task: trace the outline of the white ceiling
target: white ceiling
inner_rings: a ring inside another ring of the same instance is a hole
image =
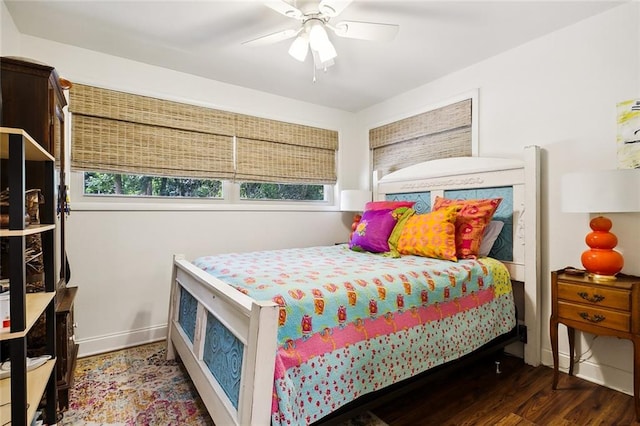
[[[331,21],[350,20],[400,24],[399,34],[392,42],[375,42],[341,38],[329,35],[338,53],[334,66],[317,73],[317,82],[313,82],[313,67],[310,56],[303,64],[287,54],[291,40],[260,47],[243,47],[242,42],[287,28],[298,28],[299,23],[275,12],[259,1],[237,0],[181,1],[62,1],[4,0],[16,26],[22,33],[270,93],[348,111],[357,111],[549,33],[604,11],[621,3],[617,1],[445,1],[355,0],[342,14]]]

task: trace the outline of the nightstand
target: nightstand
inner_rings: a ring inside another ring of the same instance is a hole
[[[554,365],[553,390],[557,388],[559,372],[558,339],[558,324],[562,322],[567,328],[568,334],[570,358],[569,375],[573,375],[575,351],[575,330],[603,336],[612,336],[632,340],[634,348],[634,399],[636,418],[640,421],[640,277],[618,274],[617,280],[602,282],[590,279],[586,274],[582,275],[568,274],[565,269],[551,272],[552,306],[552,314],[550,320],[550,334]]]

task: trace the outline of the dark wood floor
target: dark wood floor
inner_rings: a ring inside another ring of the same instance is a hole
[[[379,407],[375,407],[371,411],[391,426],[442,425],[496,425],[505,426],[518,425],[522,426],[539,425],[581,426],[590,425],[640,425],[635,420],[633,401],[631,396],[561,373],[558,390],[551,390],[553,370],[547,367],[540,366],[536,368],[526,365],[520,359],[507,356],[495,356],[465,369],[465,374],[457,373],[445,379],[437,380]],[[501,360],[501,374],[495,374],[495,359]]]

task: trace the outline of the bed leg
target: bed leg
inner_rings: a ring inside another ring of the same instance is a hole
[[[176,358],[176,354],[175,347],[169,337],[166,342],[166,360],[173,360]]]
[[[175,313],[174,312],[177,294],[179,294],[176,281],[177,273],[176,259],[184,259],[184,255],[174,255],[173,260],[172,273],[170,285],[169,307],[167,325],[166,350],[166,360],[174,360],[176,356],[175,346],[173,344],[171,337],[171,333],[172,325]]]

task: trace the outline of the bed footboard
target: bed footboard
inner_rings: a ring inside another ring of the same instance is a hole
[[[270,420],[277,335],[278,310],[276,303],[255,301],[216,278],[196,267],[179,255],[174,255],[167,339],[167,358],[172,359],[179,355],[214,422],[220,425],[261,425],[270,424]]]

